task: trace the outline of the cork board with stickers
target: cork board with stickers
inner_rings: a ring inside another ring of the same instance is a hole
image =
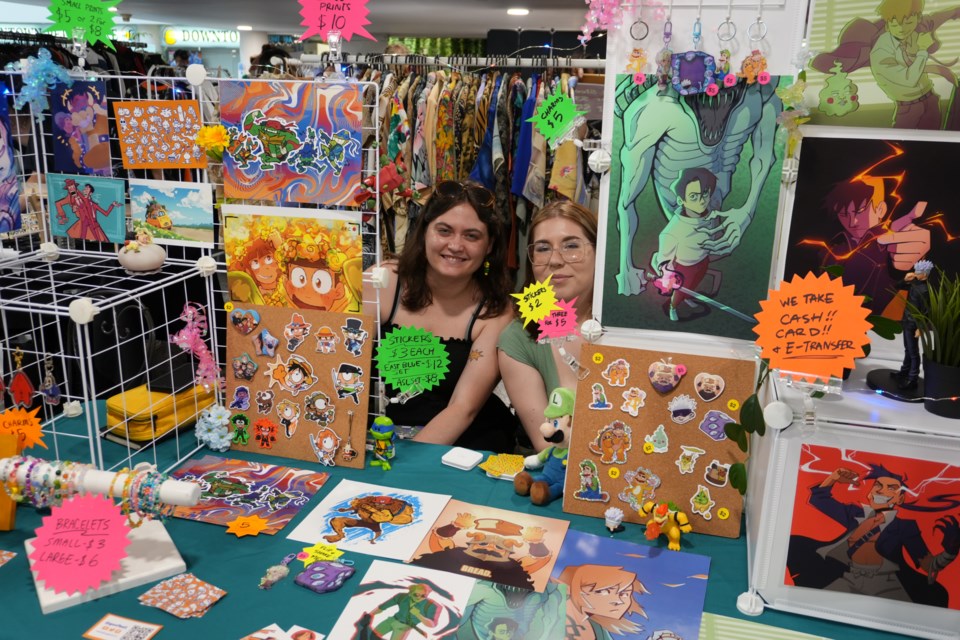
[[[327,466],[364,467],[364,462],[372,341],[368,332],[373,320],[363,315],[234,303],[228,310],[227,348],[227,400],[233,437],[231,448],[314,462]]]
[[[724,433],[724,423],[738,421],[740,405],[754,391],[755,361],[699,356],[614,347],[585,347],[583,357],[589,373],[579,382],[563,503],[563,511],[602,518],[609,507],[622,508],[625,522],[646,523],[637,511],[645,502],[671,502],[689,517],[694,532],[733,538],[739,537],[743,498],[729,483],[729,467],[747,457]]]

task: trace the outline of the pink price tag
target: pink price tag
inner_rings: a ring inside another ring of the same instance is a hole
[[[324,0],[299,0],[302,7],[300,14],[303,18],[301,25],[306,27],[306,32],[300,37],[304,40],[314,35],[319,35],[326,41],[329,31],[339,31],[342,39],[349,42],[355,34],[371,40],[377,41],[365,28],[371,23],[367,18],[369,11],[366,0],[351,0],[347,2],[328,2]]]
[[[768,84],[771,80],[771,76],[769,72],[764,71],[757,75],[758,82],[762,85]]]
[[[575,307],[576,297],[572,301],[568,302],[560,300],[556,303],[561,309],[551,311],[551,313],[540,321],[538,326],[540,331],[538,340],[544,340],[554,338],[563,338],[567,336],[576,335],[578,331]]]
[[[737,81],[736,75],[732,73],[728,73],[724,78],[723,82],[725,87],[729,88],[735,85]]]
[[[646,80],[646,74],[642,72],[638,72],[633,75],[633,80],[635,84],[640,85],[644,84]]]
[[[719,88],[716,83],[712,83],[707,86],[705,92],[708,96],[712,97],[716,96],[719,92]]]
[[[121,561],[127,554],[129,526],[119,507],[106,497],[99,495],[78,495],[53,508],[50,516],[45,516],[33,543],[34,549],[29,557],[33,562],[32,569],[47,588],[59,593],[83,593],[110,579],[112,573],[119,568]]]

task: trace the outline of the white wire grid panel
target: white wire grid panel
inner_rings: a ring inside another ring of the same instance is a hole
[[[184,443],[178,429],[146,442],[113,435],[123,445],[120,452],[100,440],[108,432],[103,401],[142,385],[167,389],[153,398],[153,404],[126,417],[145,417],[157,404],[170,405],[174,396],[192,388],[192,381],[177,373],[183,356],[167,346],[168,336],[183,327],[178,318],[187,300],[201,304],[209,315],[210,345],[218,363],[225,362],[227,286],[220,206],[225,203],[221,164],[211,162],[206,170],[124,170],[121,165],[113,105],[108,104],[114,177],[203,182],[215,191],[214,247],[165,246],[169,258],[160,274],[130,277],[116,262],[117,245],[51,237],[45,183],[46,173],[54,173],[52,152],[48,147],[52,118],[46,110],[38,120],[12,107],[22,83],[18,73],[0,75],[5,84],[20,180],[24,228],[16,233],[0,234],[0,317],[4,318],[0,347],[0,373],[6,380],[12,372],[14,350],[18,347],[24,352],[24,370],[38,388],[43,378],[45,358],[51,357],[64,402],[77,401],[86,409],[81,418],[65,419],[62,405],[42,404],[43,426],[56,459],[89,460],[101,468],[111,469],[148,459],[157,464],[157,443],[163,439],[173,440],[177,463],[197,450],[192,430]],[[219,94],[222,83],[239,81],[214,77],[194,88],[181,78],[100,75],[95,78],[106,82],[108,102],[166,99],[197,99],[206,125],[219,124]],[[362,180],[372,179],[375,201],[369,210],[361,209],[364,268],[381,260],[379,228],[379,153],[376,146],[379,117],[379,87],[374,83],[362,82],[363,122]],[[91,298],[101,311],[90,325],[78,325],[69,319],[69,303],[79,298]],[[200,278],[195,261],[203,255],[213,256],[218,268],[214,278]],[[40,242],[53,240],[61,249],[61,259],[47,262],[38,251]],[[282,205],[302,210],[303,217],[315,216],[322,205],[290,203]],[[373,300],[365,300],[364,312],[376,316],[380,296],[375,291]],[[243,80],[248,82],[303,83],[311,80]],[[239,204],[280,205],[275,202],[230,200]],[[129,193],[126,189],[127,229],[131,229]],[[184,411],[193,415],[200,404],[187,402]],[[82,428],[65,428],[80,421]],[[77,451],[78,443],[88,451]]]

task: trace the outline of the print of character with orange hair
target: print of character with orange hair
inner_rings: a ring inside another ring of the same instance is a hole
[[[310,438],[310,443],[319,462],[326,466],[335,466],[334,458],[339,447],[341,439],[338,434],[329,427],[324,427],[318,431],[315,435]]]
[[[614,635],[638,634],[643,630],[643,626],[631,620],[632,616],[648,617],[636,597],[650,593],[634,573],[615,566],[586,564],[566,566],[555,581],[567,585],[569,597],[567,603],[567,638],[594,638],[598,640],[612,640]]]

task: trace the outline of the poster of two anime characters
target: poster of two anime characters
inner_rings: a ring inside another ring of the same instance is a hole
[[[957,102],[957,64],[960,53],[960,3],[956,0],[816,0],[810,17],[809,46],[814,55],[809,59],[807,100],[816,106],[811,110],[812,124],[960,131],[960,106]]]
[[[903,318],[908,284],[906,277],[920,259],[930,260],[947,274],[954,274],[960,264],[959,243],[960,225],[954,212],[956,175],[953,160],[960,149],[956,142],[851,138],[805,137],[802,143],[794,202],[784,249],[784,279],[838,265],[845,283],[854,285],[857,295],[869,296],[866,305],[875,313],[899,322]]]
[[[631,74],[617,75],[609,198],[606,227],[602,322],[609,326],[689,332],[753,340],[754,313],[760,310],[758,301],[766,297],[778,209],[783,146],[777,135],[778,117],[783,108],[777,89],[789,81],[774,76],[765,84],[741,78],[732,87],[722,87],[716,95],[681,95],[671,85],[661,89],[653,77],[638,85]]]
[[[886,599],[960,610],[960,563],[955,561],[960,549],[960,466],[944,462],[807,444],[801,450],[785,578],[785,585]]]

